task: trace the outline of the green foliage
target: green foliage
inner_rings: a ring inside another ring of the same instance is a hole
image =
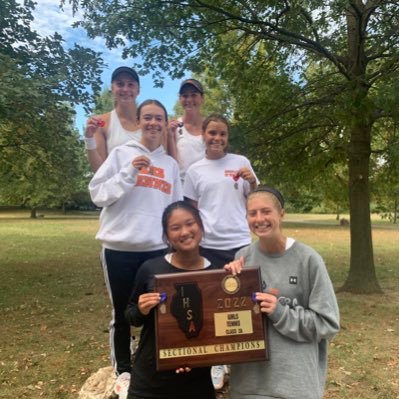
[[[187,70],[202,74],[207,71],[218,81],[227,83],[235,129],[234,145],[249,156],[263,181],[282,185],[289,195],[315,190],[316,197],[324,196],[342,210],[349,204],[351,219],[351,271],[346,288],[351,289],[360,281],[369,289],[379,291],[375,278],[371,235],[370,206],[373,181],[381,181],[380,172],[391,169],[395,163],[381,160],[390,158],[387,144],[386,131],[380,121],[386,118],[392,123],[398,120],[399,44],[398,26],[399,4],[395,1],[371,2],[334,0],[326,4],[313,0],[307,2],[292,0],[282,2],[254,0],[239,2],[220,0],[187,0],[183,1],[137,0],[133,2],[98,0],[68,0],[76,7],[84,10],[82,25],[93,36],[104,36],[110,48],[122,45],[125,55],[133,58],[140,54],[144,62],[136,67],[146,72],[151,70],[159,85],[162,70],[177,79]],[[347,186],[347,199],[339,190]]]
[[[99,95],[96,96],[95,101],[95,105],[93,111],[93,113],[97,115],[106,113],[111,111],[114,107],[114,100],[111,92],[106,86]]]
[[[46,94],[52,94],[53,98],[48,100],[67,101],[74,104],[82,103],[88,108],[94,96],[87,93],[87,86],[91,87],[94,93],[98,92],[100,88],[99,75],[104,65],[98,53],[76,44],[72,48],[64,49],[62,37],[56,33],[52,36],[42,37],[30,28],[30,23],[33,19],[32,12],[35,6],[34,1],[25,1],[23,5],[14,0],[6,0],[1,2],[0,15],[0,50],[3,60],[7,58],[12,60],[18,69],[20,77],[31,80],[37,80],[40,85],[46,82],[45,88]]]
[[[97,53],[77,45],[68,49],[64,49],[62,37],[57,34],[47,37],[41,37],[29,26],[33,19],[32,12],[36,3],[27,0],[23,4],[13,0],[4,0],[0,5],[0,202],[20,204],[34,208],[38,206],[58,206],[69,199],[75,190],[79,190],[87,180],[84,174],[84,151],[77,132],[72,128],[74,113],[71,108],[73,104],[83,103],[88,110],[93,97],[86,92],[89,85],[95,93],[100,89],[99,75],[103,64]]]

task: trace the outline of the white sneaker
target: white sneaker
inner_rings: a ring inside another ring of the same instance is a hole
[[[225,380],[225,370],[226,370],[224,365],[218,365],[216,366],[212,366],[211,369],[211,374],[213,385],[215,389],[215,390],[219,390],[223,388]]]
[[[125,399],[127,398],[128,390],[130,384],[131,374],[127,372],[124,372],[117,377],[114,388],[114,392],[117,394],[119,399]]]

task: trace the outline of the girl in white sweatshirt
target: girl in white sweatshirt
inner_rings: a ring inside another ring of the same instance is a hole
[[[163,105],[155,100],[146,100],[138,108],[138,122],[142,132],[141,141],[132,140],[114,149],[94,176],[89,185],[92,201],[98,206],[103,208],[100,218],[100,229],[95,237],[102,242],[102,263],[107,287],[113,308],[113,317],[110,324],[111,359],[117,374],[131,371],[130,338],[130,326],[123,315],[129,299],[137,271],[145,260],[165,254],[166,246],[162,239],[162,227],[161,222],[162,214],[166,206],[183,198],[179,174],[179,168],[175,160],[167,155],[162,145],[162,133],[167,126],[167,113]]]

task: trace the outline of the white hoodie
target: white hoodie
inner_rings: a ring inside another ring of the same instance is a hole
[[[151,152],[146,147],[134,140],[113,149],[106,160],[98,170],[89,184],[89,189],[92,201],[98,206],[103,208],[100,218],[100,228],[96,236],[105,248],[123,251],[142,252],[158,250],[167,247],[162,238],[162,229],[161,220],[164,209],[171,203],[182,199],[182,190],[179,175],[179,168],[177,163],[172,157],[168,156],[162,146]],[[151,166],[147,169],[138,170],[132,166],[132,160],[141,155],[146,155],[151,161]]]

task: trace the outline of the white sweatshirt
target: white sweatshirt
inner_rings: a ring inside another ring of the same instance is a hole
[[[152,251],[167,248],[162,239],[162,229],[161,220],[164,209],[171,203],[182,199],[182,190],[179,175],[179,168],[177,163],[172,157],[168,156],[162,146],[151,152],[146,147],[134,140],[115,148],[109,155],[92,179],[89,185],[89,189],[92,201],[98,206],[103,208],[100,218],[100,228],[96,236],[105,248],[123,251],[141,252]],[[146,155],[151,161],[151,166],[147,169],[138,170],[132,166],[132,160],[141,155]]]

